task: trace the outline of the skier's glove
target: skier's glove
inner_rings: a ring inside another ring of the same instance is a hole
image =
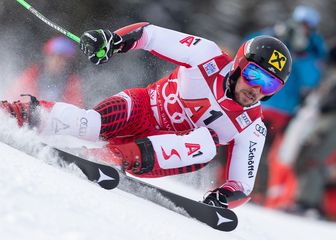
[[[81,49],[91,62],[97,65],[108,62],[114,53],[121,51],[122,38],[118,35],[108,30],[98,29],[100,30],[91,30],[84,32],[80,39],[80,47]]]
[[[210,205],[224,208],[228,208],[228,203],[227,196],[231,193],[229,190],[222,188],[218,188],[208,192],[205,196],[203,200],[203,203]]]

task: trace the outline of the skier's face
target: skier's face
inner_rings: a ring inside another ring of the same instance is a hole
[[[239,77],[236,84],[235,91],[235,98],[238,103],[243,106],[246,107],[250,106],[256,103],[262,98],[267,95],[262,94],[259,86],[251,86],[245,83],[245,81],[241,78],[243,77]]]

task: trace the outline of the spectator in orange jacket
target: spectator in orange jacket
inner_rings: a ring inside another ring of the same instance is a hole
[[[19,94],[30,94],[38,97],[44,99],[44,98],[51,99],[54,101],[62,101],[78,105],[84,107],[84,102],[81,87],[81,79],[77,74],[73,73],[71,68],[76,52],[76,45],[70,40],[62,36],[55,37],[48,40],[43,47],[43,53],[44,55],[42,63],[35,63],[27,67],[19,77],[7,91],[7,99],[18,99]]]

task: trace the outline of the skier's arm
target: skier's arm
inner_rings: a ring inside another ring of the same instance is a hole
[[[221,49],[213,42],[203,38],[155,26],[145,22],[133,24],[112,32],[108,30],[94,30],[86,31],[81,37],[81,49],[93,63],[98,64],[105,63],[111,58],[114,53],[125,52],[131,49],[143,49],[149,51],[155,55],[164,59],[182,66],[189,67],[197,66],[205,61],[221,54]],[[96,53],[103,48],[106,53],[105,57],[101,58],[97,58]]]
[[[249,195],[253,189],[256,176],[265,140],[266,130],[265,126],[260,119],[253,123],[246,129],[235,137],[229,144],[227,170],[227,181],[220,187],[213,190],[208,193],[204,200],[205,203],[218,206],[232,208],[239,206],[245,203],[250,199]]]
[[[203,38],[196,36],[179,32],[172,30],[160,27],[153,25],[149,25],[144,28],[143,37],[140,39],[144,41],[140,47],[152,53],[157,56],[176,64],[187,67],[194,67],[206,61],[222,54],[221,50],[218,45],[213,42]]]
[[[126,52],[133,47],[133,46],[141,37],[143,33],[143,27],[150,23],[145,22],[141,22],[127,26],[116,31],[112,32],[109,30],[97,29],[99,30],[90,30],[83,33],[80,39],[80,48],[90,61],[97,65],[108,62],[114,53],[122,52]],[[103,56],[99,56],[99,54],[102,50],[104,54]]]

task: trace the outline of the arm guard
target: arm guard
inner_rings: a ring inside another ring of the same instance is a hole
[[[129,25],[119,29],[114,32],[117,36],[121,38],[122,40],[120,44],[120,52],[124,53],[135,47],[137,42],[142,36],[143,32],[143,28],[150,24],[147,22],[139,22],[141,23],[137,23]]]

